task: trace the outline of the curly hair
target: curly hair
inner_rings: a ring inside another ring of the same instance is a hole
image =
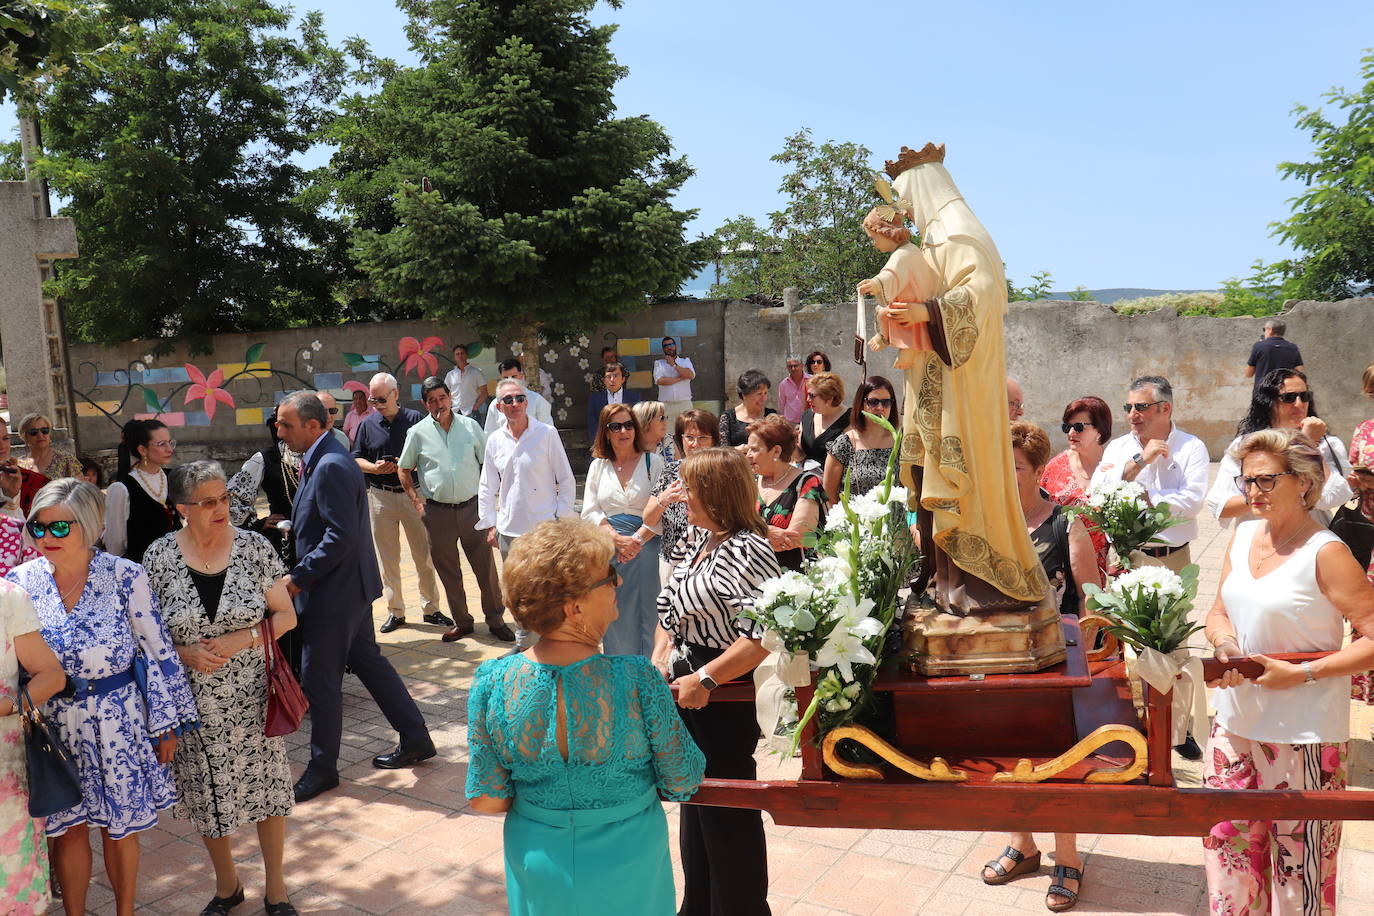
[[[502,586],[504,602],[522,628],[544,635],[557,629],[566,619],[564,603],[586,594],[589,586],[609,569],[614,552],[612,537],[602,527],[578,518],[564,518],[541,523],[530,532],[515,540],[502,567]]]
[[[780,414],[772,414],[753,422],[746,428],[749,436],[758,436],[766,449],[781,447],[784,460],[789,456],[796,441],[797,427]]]
[[[1024,421],[1018,421],[1011,424],[1011,445],[1014,450],[1021,450],[1034,469],[1042,469],[1048,464],[1051,454],[1050,440],[1046,432],[1035,424]]]
[[[1285,381],[1290,378],[1298,378],[1307,386],[1307,376],[1302,372],[1295,369],[1279,368],[1267,373],[1253,393],[1247,413],[1238,425],[1237,436],[1244,436],[1254,432],[1271,428],[1273,424],[1273,413],[1279,402],[1279,395]],[[1309,387],[1308,415],[1314,417],[1318,416],[1315,398],[1311,396]]]
[[[911,239],[911,232],[902,221],[884,219],[880,214],[880,208],[875,207],[863,218],[862,225],[864,229],[903,245]]]

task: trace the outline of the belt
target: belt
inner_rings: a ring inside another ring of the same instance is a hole
[[[396,493],[404,493],[404,488],[400,486],[387,485],[383,484],[371,483],[367,486],[387,492]]]
[[[468,505],[475,501],[475,496],[458,503],[450,503],[429,499],[425,500],[426,504],[432,506],[449,509],[458,509]]]
[[[657,790],[651,787],[632,800],[610,807],[594,809],[551,809],[535,805],[527,801],[517,793],[512,809],[514,813],[547,826],[569,828],[603,825],[627,819],[660,804]]]
[[[1167,556],[1184,549],[1189,546],[1190,542],[1180,545],[1175,546],[1143,547],[1138,549],[1145,555],[1154,558],[1159,558]]]
[[[128,670],[111,676],[89,680],[84,678],[70,677],[76,688],[72,699],[77,701],[108,693],[133,683],[135,679],[133,669]]]

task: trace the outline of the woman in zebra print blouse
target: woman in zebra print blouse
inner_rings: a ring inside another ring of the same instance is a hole
[[[755,486],[746,458],[731,448],[709,448],[688,455],[680,465],[686,489],[689,534],[671,555],[672,573],[658,599],[659,628],[652,660],[677,688],[681,716],[706,758],[706,777],[756,779],[755,751],[759,735],[754,702],[711,702],[711,692],[719,683],[748,678],[767,654],[761,647],[762,627],[739,615],[757,600],[762,582],[781,573],[757,508]],[[765,841],[760,811],[685,805],[680,812],[684,893],[680,916],[704,916],[724,912],[746,916],[766,916],[768,879]]]

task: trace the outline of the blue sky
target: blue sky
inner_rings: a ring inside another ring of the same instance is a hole
[[[600,4],[594,18],[619,23],[612,49],[630,75],[617,86],[617,103],[624,114],[648,114],[660,121],[696,170],[677,203],[701,211],[693,230],[707,232],[739,212],[762,216],[779,205],[780,167],[769,161],[787,135],[806,125],[818,140],[849,140],[873,150],[875,168],[905,145],[946,142],[948,168],[997,241],[1013,281],[1024,284],[1035,270],[1052,271],[1055,289],[1116,287],[1209,288],[1285,251],[1269,236],[1269,223],[1285,217],[1299,185],[1279,180],[1275,165],[1310,156],[1310,139],[1294,128],[1291,108],[1298,101],[1315,107],[1332,85],[1357,89],[1361,52],[1374,44],[1374,4],[1366,0],[1318,0],[1298,5],[1274,2],[1037,3],[978,0],[943,4],[753,0],[628,0],[620,11]],[[409,60],[401,13],[383,0],[303,0],[297,8],[320,7],[332,36],[363,35],[379,53]],[[9,134],[13,112],[0,112],[0,128]]]

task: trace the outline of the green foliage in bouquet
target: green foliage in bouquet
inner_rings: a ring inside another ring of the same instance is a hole
[[[1107,538],[1117,556],[1120,568],[1132,569],[1131,553],[1140,548],[1155,542],[1158,535],[1167,528],[1184,523],[1187,519],[1173,516],[1168,504],[1150,505],[1144,488],[1137,483],[1121,481],[1095,486],[1083,505],[1066,507],[1066,512],[1073,517],[1081,517],[1092,526],[1100,529]]]
[[[1084,586],[1087,607],[1109,620],[1108,632],[1139,650],[1152,649],[1166,655],[1185,645],[1189,637],[1203,627],[1189,620],[1197,590],[1199,567],[1191,563],[1179,575],[1163,567],[1146,566],[1129,572],[1113,580],[1107,590],[1090,583]]]

